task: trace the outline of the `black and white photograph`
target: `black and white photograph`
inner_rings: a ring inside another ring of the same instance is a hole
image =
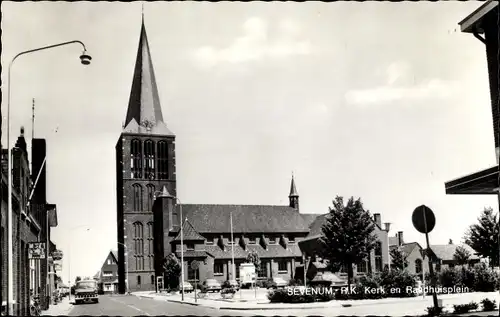
[[[499,1],[442,1],[303,1],[238,2],[178,1],[2,1],[1,6],[1,220],[1,316],[487,316],[500,314],[500,138]]]

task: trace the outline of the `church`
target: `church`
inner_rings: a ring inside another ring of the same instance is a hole
[[[180,230],[182,217],[185,280],[192,281],[196,278],[202,282],[209,278],[225,281],[239,278],[239,264],[244,262],[250,252],[257,252],[261,261],[261,269],[258,273],[259,278],[281,277],[289,281],[303,262],[303,254],[298,243],[310,235],[310,226],[319,215],[300,213],[299,197],[293,177],[290,184],[284,184],[284,189],[290,187],[288,205],[235,205],[213,204],[180,204],[177,198],[175,135],[168,127],[163,116],[143,17],[131,90],[125,123],[116,147],[117,224],[119,292],[147,290],[155,290],[155,277],[161,269],[162,258],[173,252],[180,258],[181,238]],[[196,260],[200,265],[196,272],[192,269],[190,263]],[[231,267],[233,255],[235,260],[235,277]],[[231,222],[234,230],[231,238]]]

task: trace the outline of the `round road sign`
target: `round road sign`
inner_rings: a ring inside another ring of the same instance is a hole
[[[421,233],[430,233],[434,229],[436,221],[433,211],[429,207],[422,205],[415,209],[412,215],[412,221],[415,229]]]

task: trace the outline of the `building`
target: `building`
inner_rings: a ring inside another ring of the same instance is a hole
[[[99,282],[99,286],[100,290],[104,293],[118,293],[118,256],[116,251],[112,250],[108,254],[100,270],[94,277]]]
[[[29,295],[31,291],[35,294],[40,294],[43,300],[49,282],[47,271],[47,260],[39,260],[29,259],[28,252],[28,246],[29,242],[47,241],[47,234],[50,230],[50,226],[57,225],[57,220],[55,206],[45,204],[32,209],[33,205],[29,206],[28,201],[33,186],[32,177],[30,173],[26,141],[24,137],[24,129],[21,129],[21,134],[18,138],[15,146],[12,150],[13,163],[12,167],[13,171],[12,175],[13,193],[12,201],[13,213],[13,265],[12,269],[13,277],[13,287],[14,311],[9,314],[13,315],[24,316],[28,314],[29,308]],[[8,189],[7,172],[7,149],[2,149],[2,161],[1,186],[2,192],[1,207],[1,249],[2,259],[1,284],[2,288],[1,295],[2,311],[7,309],[7,278],[9,269],[7,259],[7,205]],[[33,162],[40,158],[38,154],[33,153]],[[49,230],[45,228],[48,223]],[[46,303],[48,299],[44,298]]]
[[[180,258],[180,227],[182,223],[184,236],[184,267],[187,280],[214,278],[221,281],[239,278],[239,264],[243,262],[252,250],[258,254],[262,262],[259,278],[280,277],[292,279],[297,267],[302,264],[302,254],[298,243],[310,234],[310,225],[318,215],[300,213],[299,196],[292,176],[288,205],[265,205],[181,204],[177,198],[175,136],[168,128],[163,117],[144,21],[141,26],[139,44],[127,113],[122,132],[116,146],[117,188],[117,224],[119,293],[125,293],[127,275],[129,291],[155,290],[155,277],[161,270],[162,261],[167,254],[174,253]],[[375,263],[388,263],[387,234],[381,229],[380,218],[376,218],[383,245]],[[190,267],[194,260],[201,264],[196,272]],[[235,262],[234,275],[232,267],[233,253]],[[231,218],[233,233],[233,240],[231,236]]]
[[[411,273],[421,277],[425,274],[429,273],[429,264],[428,257],[425,256],[426,251],[419,243],[413,242],[405,243],[403,237],[403,232],[399,231],[395,237],[390,237],[389,241],[391,250],[398,248],[403,254],[407,263],[404,269]],[[453,244],[451,239],[447,245],[431,245],[433,266],[435,272],[439,272],[443,269],[452,268],[459,265],[458,261],[454,257],[456,250],[459,245]],[[476,255],[474,250],[469,245],[460,245],[470,253],[470,257],[466,265],[472,266],[480,262],[480,258]]]
[[[486,58],[489,77],[492,115],[493,120],[494,138],[497,165],[472,174],[467,175],[445,183],[446,194],[471,195],[483,195],[487,194],[499,196],[500,203],[499,165],[500,161],[500,115],[499,92],[500,78],[498,54],[499,54],[499,39],[500,35],[498,23],[499,15],[499,1],[488,1],[459,23],[462,32],[471,33],[485,46],[486,54]]]
[[[360,276],[372,272],[381,272],[386,267],[390,266],[389,244],[388,230],[390,225],[386,224],[383,229],[382,225],[381,216],[378,212],[373,215],[374,228],[374,232],[377,238],[377,245],[375,249],[371,251],[369,258],[359,263],[353,264],[353,272],[354,276]],[[309,233],[303,240],[298,243],[305,259],[306,267],[306,275],[308,280],[314,280],[318,271],[324,274],[327,266],[327,261],[318,256],[321,246],[319,239],[322,237],[322,228],[329,216],[329,213],[315,218],[310,227]],[[341,278],[347,278],[348,267],[344,265],[337,274]],[[303,280],[304,270],[303,266],[298,266],[295,278]]]

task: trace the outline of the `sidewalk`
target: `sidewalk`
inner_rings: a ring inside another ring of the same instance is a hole
[[[56,305],[50,305],[48,310],[44,311],[41,312],[41,316],[67,316],[73,308],[73,304],[71,303],[70,302],[68,297],[66,297]]]
[[[257,298],[257,300],[249,298],[245,301],[238,300],[238,294],[231,300],[226,300],[219,298],[207,298],[199,299],[195,302],[193,294],[186,294],[183,303],[179,294],[169,294],[163,293],[159,294],[150,292],[139,292],[132,295],[162,301],[167,301],[205,307],[214,309],[235,310],[261,310],[304,309],[325,309],[339,307],[352,307],[374,305],[386,305],[402,303],[414,303],[413,307],[425,314],[426,307],[432,306],[432,296],[404,298],[387,298],[376,300],[335,300],[328,302],[304,303],[293,304],[275,303],[269,303],[268,299]],[[484,298],[495,299],[499,296],[497,292],[489,293],[469,293],[441,295],[437,297],[448,312],[454,305],[467,303],[474,301],[478,303]]]

